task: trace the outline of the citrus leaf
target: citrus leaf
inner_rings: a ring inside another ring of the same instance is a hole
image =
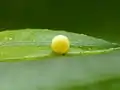
[[[55,57],[51,59],[37,60],[28,61],[12,62],[1,62],[0,65],[0,89],[3,90],[119,90],[120,88],[120,63],[120,50],[112,52],[109,53],[95,55],[83,56],[75,56],[71,57],[67,56],[59,57]]]
[[[29,29],[25,29],[27,30],[6,31],[0,32],[0,61],[4,61],[0,63],[0,90],[119,90],[120,88],[119,83],[120,85],[120,54],[119,45],[100,39],[89,36],[82,34],[78,34],[69,32],[61,31],[44,30],[36,29],[33,30]],[[59,34],[66,35],[70,39],[71,45],[71,46],[70,50],[68,54],[63,56],[59,56],[51,54],[51,51],[50,44],[53,37]],[[12,60],[20,60],[22,61],[11,62],[7,62]],[[109,52],[107,53],[102,53],[104,52]],[[95,54],[93,55],[88,55],[90,54]],[[32,60],[30,61],[25,61],[27,60]],[[97,54],[97,53],[101,53],[102,54]],[[45,57],[50,56],[47,58]]]
[[[71,43],[71,47],[69,53],[68,51],[68,55],[87,54],[89,54],[94,53],[94,54],[98,53],[107,52],[115,49],[119,46],[117,44],[111,43],[101,39],[99,39],[89,36],[82,34],[73,33],[69,32],[61,31],[55,31],[44,29],[27,29],[25,30],[20,30],[6,31],[0,32],[0,61],[15,60],[27,60],[43,57],[51,57],[55,56],[51,54],[52,52],[51,48],[50,47],[51,42],[53,37],[60,34],[65,35],[68,37]]]

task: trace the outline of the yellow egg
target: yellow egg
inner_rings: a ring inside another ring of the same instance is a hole
[[[59,54],[63,54],[67,53],[70,47],[70,43],[68,37],[63,35],[59,35],[55,36],[52,40],[51,47],[54,52]]]

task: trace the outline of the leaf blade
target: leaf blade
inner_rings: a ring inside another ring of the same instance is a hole
[[[99,39],[89,36],[82,34],[73,33],[69,32],[61,31],[55,31],[44,29],[45,30],[39,29],[27,29],[25,30],[8,31],[0,32],[0,51],[1,49],[0,56],[0,60],[3,61],[3,60],[20,59],[30,58],[34,57],[34,58],[47,56],[51,56],[51,53],[52,51],[50,47],[51,41],[54,36],[61,34],[68,36],[69,40],[70,38],[71,45],[70,52],[75,52],[79,53],[84,52],[82,53],[87,53],[87,51],[96,51],[97,54],[97,50],[100,50],[100,52],[104,52],[105,50],[111,48],[115,48],[119,46],[116,44],[111,43],[101,39]]]

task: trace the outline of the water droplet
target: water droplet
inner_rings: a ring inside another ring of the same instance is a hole
[[[6,40],[12,40],[14,38],[8,37],[3,38]]]
[[[8,38],[8,40],[12,40],[14,38],[9,37],[11,38]]]

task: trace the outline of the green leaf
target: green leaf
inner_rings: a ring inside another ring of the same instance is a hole
[[[62,31],[40,30],[39,29],[31,30],[27,29],[27,30],[6,31],[0,32],[0,60],[4,62],[0,62],[0,90],[120,90],[120,58],[120,54],[119,45],[100,39],[89,36],[83,34],[79,34],[68,32]],[[50,46],[51,40],[54,36],[59,34],[62,34],[68,36],[71,42],[71,46],[70,50],[68,54],[63,56],[59,56],[51,54],[51,50]],[[17,60],[15,61],[17,62],[8,62],[13,60]],[[26,60],[31,60],[29,61]]]
[[[59,34],[65,35],[69,38],[71,43],[71,47],[69,53],[66,55],[73,55],[90,54],[95,54],[104,52],[108,52],[112,50],[117,49],[117,48],[119,45],[105,41],[106,40],[99,39],[89,36],[82,34],[78,34],[69,32],[61,31],[44,30],[38,29],[27,29],[25,30],[20,30],[6,31],[0,32],[0,61],[13,60],[29,60],[34,58],[35,59],[43,57],[53,57],[56,55],[51,55],[52,51],[50,47],[51,42],[53,37]]]
[[[119,51],[110,52],[110,53],[94,55],[84,56],[75,56],[71,57],[67,56],[61,57],[56,57],[51,59],[37,60],[26,61],[14,62],[1,62],[0,65],[0,89],[3,90],[119,90],[120,88],[120,63],[120,51],[118,50]]]

